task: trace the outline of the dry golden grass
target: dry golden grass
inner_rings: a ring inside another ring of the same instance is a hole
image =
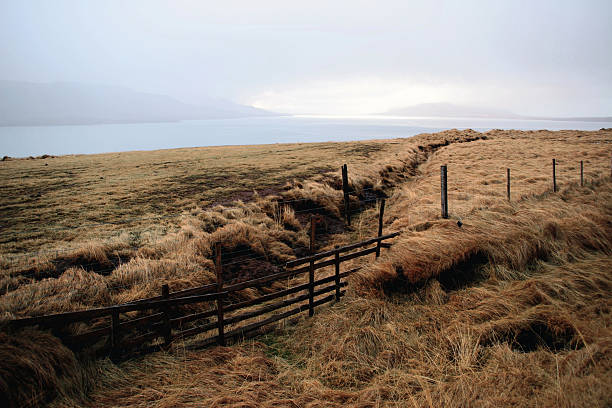
[[[436,279],[427,282],[419,289],[380,298],[365,297],[354,294],[297,325],[238,346],[190,352],[177,347],[173,354],[158,353],[142,360],[125,363],[118,367],[102,363],[101,383],[90,393],[88,399],[64,398],[55,402],[55,407],[90,406],[147,407],[195,406],[274,407],[341,407],[413,406],[417,407],[510,406],[606,407],[612,399],[612,385],[609,380],[612,367],[611,299],[612,279],[609,274],[612,264],[609,253],[576,248],[572,262],[534,260],[528,268],[516,269],[506,268],[502,277],[494,264],[482,270],[483,281],[470,281],[461,289],[444,289]],[[609,199],[611,191],[607,186],[605,200]]]
[[[612,189],[609,182],[611,131],[588,132],[450,131],[416,136],[392,147],[393,154],[349,165],[352,187],[358,192],[368,189],[389,194],[385,231],[402,231],[391,250],[351,279],[350,294],[340,302],[291,327],[232,347],[190,351],[176,343],[171,353],[159,353],[116,366],[105,360],[89,364],[63,377],[59,388],[56,380],[26,388],[33,395],[52,395],[55,387],[61,396],[53,406],[313,406],[608,406],[612,401],[611,314]],[[0,309],[5,317],[32,315],[126,301],[157,294],[162,283],[170,283],[172,291],[213,281],[212,246],[221,241],[227,250],[245,247],[276,265],[294,256],[294,249],[307,246],[307,226],[290,207],[278,212],[274,200],[256,197],[251,202],[207,208],[192,206],[176,231],[147,242],[130,260],[105,277],[73,267],[56,279],[7,283],[8,292],[0,298]],[[342,216],[339,171],[292,184],[276,192],[286,199],[308,199],[308,206],[323,207],[330,219]],[[376,210],[371,208],[354,219],[353,229],[329,238],[327,247],[372,235],[375,230]],[[439,212],[439,165],[449,164],[450,220],[441,220]],[[551,194],[551,157],[557,158],[560,193]],[[505,200],[505,167],[513,169],[513,202]],[[101,263],[111,252],[92,244],[84,253]],[[576,186],[580,159],[584,159],[588,186]]]
[[[592,220],[588,218],[601,208],[591,208],[594,191],[589,185],[594,180],[609,180],[612,132],[541,131],[537,132],[487,131],[487,139],[452,146],[438,151],[421,167],[418,175],[397,189],[389,200],[389,230],[405,231],[397,241],[393,265],[376,265],[377,271],[395,276],[398,267],[405,271],[405,277],[412,282],[429,278],[472,256],[484,255],[496,264],[507,263],[514,267],[522,267],[540,252],[551,251],[545,246],[555,239],[562,222],[573,236],[568,244],[591,242],[595,250],[603,246],[601,241],[609,232],[609,214],[605,213]],[[450,220],[440,218],[440,167],[443,163],[448,165]],[[568,199],[566,189],[579,183],[579,160],[584,160],[587,186],[583,191],[585,195],[575,199],[575,205],[568,208],[562,204]],[[562,193],[548,199],[546,206],[537,205],[552,189],[552,157],[557,159],[557,183]],[[506,200],[505,168],[511,168],[512,182],[512,202]],[[367,271],[361,274],[369,279],[377,279],[376,274]],[[464,224],[461,228],[455,223],[459,220]],[[374,284],[368,283],[365,287],[372,289]]]
[[[0,182],[3,192],[0,202],[0,211],[4,233],[0,245],[0,254],[4,255],[38,251],[52,251],[78,247],[83,241],[98,240],[104,241],[121,233],[130,232],[129,240],[138,245],[156,240],[158,236],[176,229],[182,211],[221,202],[228,203],[241,198],[250,198],[255,190],[264,193],[278,191],[285,183],[294,179],[306,179],[318,174],[338,169],[345,161],[354,164],[367,163],[385,158],[408,143],[407,139],[337,143],[285,144],[250,146],[230,146],[51,157],[31,160],[23,159],[0,162]],[[96,225],[99,223],[109,223],[118,225]],[[162,219],[145,220],[154,216]]]

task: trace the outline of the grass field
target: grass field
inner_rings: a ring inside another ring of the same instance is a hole
[[[280,326],[276,331],[233,346],[191,351],[176,343],[172,350],[115,365],[108,360],[90,361],[67,350],[52,335],[35,331],[3,338],[0,354],[9,368],[0,369],[0,389],[15,403],[50,401],[56,407],[95,406],[231,406],[366,407],[391,406],[609,406],[612,402],[612,277],[612,190],[610,175],[612,131],[591,132],[451,131],[399,140],[353,143],[179,150],[46,159],[2,162],[2,176],[9,188],[16,189],[20,175],[51,168],[53,159],[85,167],[94,193],[70,204],[86,212],[100,207],[113,213],[93,221],[147,215],[159,208],[184,211],[180,221],[136,243],[128,260],[105,275],[86,270],[80,257],[102,260],[135,244],[112,237],[124,228],[116,225],[96,236],[94,230],[77,233],[73,240],[31,235],[30,240],[5,243],[5,254],[18,249],[32,251],[51,244],[63,249],[74,244],[59,276],[48,279],[26,275],[24,266],[4,275],[0,310],[4,319],[118,303],[156,294],[165,281],[174,290],[214,281],[211,246],[221,241],[228,251],[242,246],[267,255],[271,264],[281,264],[307,244],[307,223],[297,214],[302,208],[286,207],[279,218],[274,199],[241,195],[255,187],[288,200],[303,199],[311,208],[322,208],[329,220],[342,219],[342,194],[339,189],[339,164],[349,163],[351,185],[357,193],[369,190],[387,196],[385,232],[401,231],[392,248],[376,262],[369,262],[350,280],[349,293],[342,301],[318,311],[314,318]],[[234,155],[207,175],[218,181],[218,195],[200,192],[185,180],[194,166],[179,167],[180,160],[203,160],[200,155]],[[47,225],[62,225],[66,216],[46,209],[77,195],[73,188],[50,193],[39,209],[16,200],[1,207],[22,217],[39,213]],[[370,207],[355,216],[352,227],[333,231],[320,249],[374,234],[377,209]],[[88,199],[108,193],[107,178],[121,182],[126,213]],[[450,219],[440,219],[440,167],[448,164]],[[149,193],[171,179],[176,196],[167,202]],[[551,158],[557,158],[559,193],[552,193]],[[512,202],[506,200],[505,168],[512,168]],[[56,258],[38,258],[36,271],[50,269]],[[232,196],[249,202],[218,206],[210,205]],[[587,185],[579,187],[579,160],[584,160]],[[33,234],[18,220],[11,224],[14,233]],[[151,162],[165,163],[168,167],[156,179]],[[234,183],[223,183],[226,166],[236,178]],[[85,217],[68,221],[77,225],[90,219]],[[97,170],[86,167],[87,160],[97,164]],[[43,183],[35,178],[31,183],[42,188]],[[141,224],[142,231],[158,226]]]
[[[0,183],[3,189],[0,205],[3,234],[0,244],[0,254],[5,256],[42,251],[64,250],[68,247],[77,247],[87,240],[107,240],[127,231],[137,236],[152,231],[162,234],[180,224],[178,219],[184,210],[216,204],[250,199],[255,191],[263,195],[278,191],[288,182],[307,179],[326,172],[337,170],[346,161],[355,164],[372,163],[394,154],[407,142],[403,138],[398,140],[339,143],[288,144],[250,146],[233,146],[51,157],[43,159],[16,159],[0,162]]]

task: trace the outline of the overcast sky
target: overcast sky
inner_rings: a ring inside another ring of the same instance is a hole
[[[157,1],[151,0],[49,1],[5,0],[0,3],[0,79],[41,82],[68,81],[121,85],[137,90],[166,94],[196,104],[205,94],[280,112],[332,114],[365,114],[426,102],[449,102],[499,108],[530,115],[612,115],[612,1],[537,1],[296,1],[218,1]]]

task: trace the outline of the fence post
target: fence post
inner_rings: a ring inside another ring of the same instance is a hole
[[[217,308],[218,330],[218,342],[220,346],[225,346],[224,324],[224,320],[223,299],[221,293],[217,297]],[[215,267],[216,265],[217,285],[217,291],[218,293],[222,292],[223,286],[223,282],[221,256],[221,243],[217,242],[215,246],[216,258]]]
[[[448,207],[447,184],[447,165],[443,165],[441,168],[441,214],[442,218],[447,219],[448,217]]]
[[[553,192],[557,192],[556,173],[556,161],[554,157],[552,160],[553,179]]]
[[[335,283],[336,291],[335,295],[336,297],[336,301],[340,301],[340,275],[339,277],[340,271],[340,254],[338,250],[339,246],[337,245],[336,244],[335,249],[336,251],[334,255],[335,256],[334,260],[335,268]]]
[[[120,331],[119,333],[120,327],[119,313],[117,308],[113,308],[111,315],[111,359],[115,359],[119,357]]]
[[[507,197],[508,201],[511,201],[511,173],[510,168],[507,168]]]
[[[378,237],[382,237],[383,224],[383,220],[385,205],[385,199],[382,199],[380,203],[379,219],[378,228]],[[377,243],[376,252],[376,257],[377,259],[380,255],[381,250],[382,242],[380,239]]]
[[[162,309],[163,317],[163,331],[164,343],[166,346],[170,344],[171,340],[171,328],[169,312],[169,307],[165,305]],[[167,284],[163,284],[161,290],[161,295],[163,299],[169,299],[169,287]]]
[[[584,179],[583,162],[581,159],[580,164],[580,186],[583,187],[584,185]]]
[[[345,163],[342,167],[342,185],[344,196],[345,217],[348,227],[351,223],[350,208],[350,204],[348,179],[348,171],[347,166]]]

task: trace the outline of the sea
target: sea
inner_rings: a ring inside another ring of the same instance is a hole
[[[320,142],[402,138],[450,129],[472,129],[484,132],[491,129],[552,130],[570,129],[581,130],[597,130],[601,128],[612,128],[612,122],[602,122],[474,118],[355,116],[346,117],[330,116],[303,116],[258,117],[226,119],[188,120],[175,122],[46,126],[17,126],[0,127],[0,156],[21,157],[48,155],[84,154],[206,146]]]

